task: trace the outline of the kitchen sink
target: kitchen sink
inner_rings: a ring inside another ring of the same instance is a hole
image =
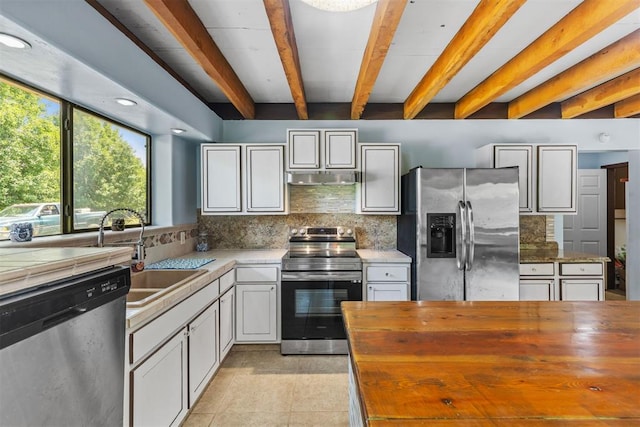
[[[126,299],[127,303],[127,307],[134,308],[141,307],[155,300],[199,276],[207,272],[203,269],[189,270],[146,270],[131,275],[131,287]]]

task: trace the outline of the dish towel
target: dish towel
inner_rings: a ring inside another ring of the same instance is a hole
[[[147,265],[145,269],[196,269],[201,267],[211,262],[215,261],[215,258],[195,258],[191,259],[167,259],[154,263]]]

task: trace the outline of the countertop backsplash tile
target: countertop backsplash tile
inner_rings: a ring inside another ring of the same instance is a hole
[[[289,215],[233,216],[199,216],[198,220],[200,231],[208,234],[211,249],[223,249],[242,248],[251,249],[266,248],[273,249],[286,248],[289,228],[296,227],[317,225],[326,226],[336,225],[350,227],[354,227],[359,248],[374,249],[377,237],[377,249],[396,249],[396,217],[387,215],[359,215],[352,213],[294,213]]]

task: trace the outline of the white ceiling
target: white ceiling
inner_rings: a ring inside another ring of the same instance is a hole
[[[166,134],[170,127],[187,128],[189,138],[217,139],[219,118],[203,103],[224,103],[229,102],[215,83],[141,0],[96,0],[103,6],[194,89],[198,97],[194,96],[84,0],[0,0],[0,32],[9,32],[28,39],[34,47],[28,52],[10,51],[0,45],[0,72],[154,134]],[[319,11],[298,0],[289,0],[307,103],[347,103],[351,101],[375,9],[374,5],[353,12],[335,13]],[[277,50],[262,0],[187,0],[256,103],[292,103],[292,97]],[[409,0],[369,100],[370,103],[402,103],[478,4],[479,0]],[[577,0],[528,0],[485,47],[437,95],[431,102],[455,102],[581,2]],[[630,14],[496,100],[500,102],[509,101],[640,27],[640,8]],[[139,101],[139,109],[124,110],[112,101],[115,96],[131,97]]]
[[[375,11],[375,4],[355,11],[334,13],[317,10],[299,0],[289,0],[307,102],[328,103],[351,102],[360,65]],[[256,103],[291,103],[292,98],[279,57],[262,0],[187,0]],[[385,103],[400,103],[404,101],[478,4],[480,0],[413,0],[408,2],[385,61],[368,102]],[[455,102],[578,5],[581,0],[528,0],[484,48],[470,61],[431,102]],[[97,0],[111,13],[185,79],[207,102],[229,102],[216,85],[165,28],[142,0]],[[500,102],[509,101],[640,27],[640,8],[496,100]]]

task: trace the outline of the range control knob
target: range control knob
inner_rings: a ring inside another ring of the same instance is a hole
[[[304,228],[300,228],[299,232],[301,236],[302,235],[305,235],[306,233],[306,229]]]
[[[298,230],[296,229],[291,229],[290,234],[292,235],[296,235],[298,232]]]
[[[346,232],[347,235],[351,236],[353,233],[352,229],[347,229]]]
[[[342,236],[344,233],[344,229],[342,227],[338,227],[337,231],[338,235]]]

